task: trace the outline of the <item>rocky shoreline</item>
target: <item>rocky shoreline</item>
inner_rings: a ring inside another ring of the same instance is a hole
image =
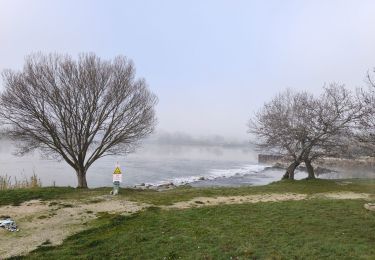
[[[132,186],[133,189],[146,190],[151,190],[162,191],[174,189],[178,187],[192,187],[191,183],[196,183],[202,181],[214,181],[217,179],[208,179],[203,176],[201,176],[196,180],[190,183],[176,184],[171,181],[164,183],[156,185],[144,183],[137,185]],[[278,162],[274,164],[274,165],[266,167],[259,173],[262,173],[275,170],[280,171],[285,171],[287,167],[287,163],[282,163]],[[335,170],[319,166],[315,168],[315,172],[317,176],[324,174],[338,172]],[[303,172],[307,172],[307,171],[306,167],[301,165],[296,169]],[[232,177],[239,177],[236,175],[232,176],[226,177],[218,177],[219,179],[222,178],[226,178],[230,179]],[[280,177],[281,179],[281,174]]]
[[[168,182],[168,183],[156,185],[141,183],[140,185],[136,185],[132,187],[135,189],[144,190],[151,190],[162,191],[169,190],[173,189],[177,187],[173,182]],[[185,185],[178,185],[181,186],[190,186],[187,184],[183,184]]]

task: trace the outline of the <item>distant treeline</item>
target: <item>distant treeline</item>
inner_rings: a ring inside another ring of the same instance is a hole
[[[211,146],[234,147],[249,147],[249,142],[245,141],[233,140],[218,135],[202,137],[195,137],[191,135],[181,132],[167,133],[169,132],[158,132],[150,137],[145,141],[146,143],[166,145],[176,145],[207,146]]]

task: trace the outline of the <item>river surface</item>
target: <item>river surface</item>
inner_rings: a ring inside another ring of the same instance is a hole
[[[87,178],[89,187],[112,186],[112,176],[116,163],[119,163],[123,176],[122,186],[131,186],[143,184],[158,185],[172,182],[176,185],[187,184],[194,186],[230,186],[253,185],[263,185],[280,179],[284,171],[279,170],[265,170],[269,165],[261,165],[257,163],[257,153],[249,147],[232,147],[184,145],[145,144],[134,153],[124,156],[104,157],[95,162],[88,171]],[[77,186],[75,171],[63,161],[59,162],[51,159],[43,159],[37,152],[21,157],[13,155],[15,149],[13,143],[3,139],[0,143],[0,175],[6,175],[21,179],[30,176],[35,173],[41,180],[43,186]],[[339,173],[333,173],[322,176],[326,178],[346,178],[351,176]],[[296,179],[306,178],[306,173],[297,170]]]

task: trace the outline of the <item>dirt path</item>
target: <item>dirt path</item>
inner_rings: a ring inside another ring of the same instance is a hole
[[[53,245],[60,244],[66,237],[90,227],[89,222],[97,217],[97,213],[101,212],[129,214],[139,211],[151,205],[128,201],[119,199],[112,196],[100,196],[87,201],[64,200],[44,201],[35,200],[26,202],[18,206],[8,206],[0,207],[0,216],[4,215],[8,215],[15,219],[21,231],[13,233],[0,229],[0,259],[12,256],[25,254],[35,249],[43,243],[49,243]],[[373,198],[371,194],[348,192],[339,192],[335,193],[323,193],[311,195],[291,193],[278,193],[238,196],[198,197],[192,199],[188,201],[178,202],[172,205],[162,207],[166,209],[183,209],[187,208],[226,204],[235,204],[265,202],[271,202],[319,198],[334,199],[364,199],[368,200]]]

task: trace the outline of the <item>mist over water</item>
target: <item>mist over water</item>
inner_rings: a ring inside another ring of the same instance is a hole
[[[145,142],[136,152],[125,156],[114,156],[101,158],[92,165],[87,174],[88,187],[112,186],[112,176],[116,163],[119,163],[123,173],[123,181],[122,186],[147,185],[158,185],[172,182],[176,185],[189,184],[193,186],[230,186],[253,185],[263,185],[280,179],[284,171],[266,168],[272,165],[258,165],[257,160],[257,154],[251,146],[241,145],[213,145],[212,143],[188,145],[187,143],[159,142]],[[34,173],[41,178],[42,186],[77,186],[75,171],[67,163],[43,158],[37,153],[19,157],[12,154],[15,150],[14,144],[8,140],[1,140],[0,145],[0,174],[20,178],[30,176]],[[375,177],[374,173],[371,169],[356,172],[352,169],[342,170],[320,176],[324,178],[356,178]],[[296,171],[296,179],[306,178],[306,172]]]
[[[149,143],[145,143],[134,153],[124,156],[117,156],[105,157],[98,160],[89,168],[87,175],[89,187],[112,186],[112,174],[117,161],[123,172],[123,186],[132,186],[143,183],[154,185],[173,181],[177,184],[189,182],[196,176],[200,177],[209,174],[212,169],[224,169],[241,166],[247,164],[256,164],[257,156],[252,150],[247,147],[236,147],[228,148],[211,146],[195,145]],[[20,178],[26,176],[30,176],[34,173],[41,178],[43,186],[49,186],[55,183],[57,186],[76,185],[76,178],[74,170],[64,161],[58,162],[54,160],[42,158],[38,152],[21,157],[13,155],[15,148],[14,144],[8,140],[2,140],[0,143],[0,174]]]

